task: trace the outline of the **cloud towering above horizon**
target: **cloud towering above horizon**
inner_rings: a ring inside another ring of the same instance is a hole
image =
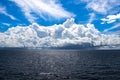
[[[71,47],[72,45],[75,49],[76,47],[80,49],[83,48],[85,49],[93,47],[105,47],[105,45],[108,49],[111,48],[116,48],[120,47],[120,36],[116,34],[110,34],[112,35],[107,34],[103,34],[97,30],[93,24],[87,24],[86,26],[81,24],[77,24],[75,23],[73,18],[69,19],[68,19],[62,24],[50,26],[44,27],[46,26],[41,26],[36,23],[31,24],[33,25],[25,26],[19,26],[10,28],[9,30],[3,33],[0,33],[0,47],[21,47],[42,48],[73,48]]]
[[[83,48],[104,47],[108,48],[112,47],[118,48],[120,49],[120,38],[120,0],[68,0],[1,0],[0,3],[0,47],[39,47],[43,48],[44,47],[49,48],[47,47],[54,48],[52,47],[57,48],[64,47],[62,48],[68,47]]]

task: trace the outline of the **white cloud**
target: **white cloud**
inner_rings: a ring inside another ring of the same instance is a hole
[[[16,20],[16,18],[12,15],[8,13],[7,12],[5,7],[0,6],[0,14],[3,14],[7,16],[13,20]]]
[[[88,21],[88,23],[91,23],[94,19],[95,21],[95,15],[96,17],[95,13],[90,13],[90,15],[89,13],[90,17]]]
[[[104,30],[104,32],[108,32],[109,31],[117,28],[120,27],[120,23],[119,23],[114,26]]]
[[[89,8],[95,11],[96,12],[103,14],[107,14],[110,10],[118,6],[120,6],[120,1],[118,0],[79,0],[87,3],[86,9],[87,8]]]
[[[34,15],[35,14],[36,14],[46,20],[48,17],[52,17],[56,19],[65,18],[69,18],[73,16],[73,14],[65,10],[60,3],[56,2],[56,0],[28,0],[30,1],[26,0],[10,0],[16,3],[22,10],[24,13],[26,17],[31,22],[35,22],[36,18]]]
[[[12,24],[6,23],[1,23],[6,26],[10,26]]]
[[[100,19],[103,21],[102,24],[107,23],[109,24],[115,22],[116,20],[120,20],[120,13],[119,13],[115,15],[109,15],[105,18]]]
[[[69,45],[73,45],[75,48],[75,45],[79,45],[80,47],[84,47],[84,48],[88,47],[97,46],[120,46],[120,36],[116,34],[104,34],[100,33],[97,29],[96,30],[93,24],[88,24],[85,26],[80,24],[76,24],[74,21],[74,19],[68,19],[67,21],[62,24],[50,26],[41,26],[36,23],[31,24],[33,25],[25,26],[18,26],[10,28],[9,29],[9,30],[3,33],[0,33],[0,47],[32,47],[42,47],[40,48],[47,47],[64,47]]]

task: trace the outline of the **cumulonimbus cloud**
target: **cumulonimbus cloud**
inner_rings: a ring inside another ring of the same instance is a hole
[[[75,15],[73,15],[73,14],[65,10],[60,3],[55,0],[10,0],[16,3],[18,7],[19,6],[20,7],[26,17],[31,23],[35,22],[36,18],[34,15],[38,15],[40,17],[44,19],[47,19],[47,17],[51,17],[56,19],[65,18],[69,18]]]
[[[109,47],[116,46],[120,46],[120,36],[116,34],[103,34],[96,29],[93,24],[88,24],[85,26],[86,25],[77,24],[75,23],[73,18],[67,20],[62,24],[50,26],[41,26],[36,23],[34,23],[28,26],[18,26],[10,28],[6,32],[2,33],[0,33],[0,47],[27,47],[38,48],[36,47],[43,48],[56,48],[68,46],[67,47],[78,45],[85,48],[87,47],[91,48],[89,47],[107,46]]]

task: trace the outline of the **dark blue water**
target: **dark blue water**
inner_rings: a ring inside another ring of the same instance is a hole
[[[120,80],[120,52],[119,50],[115,50],[97,51],[75,51],[69,50],[67,51],[57,50],[18,50],[1,50],[0,53],[0,80]]]

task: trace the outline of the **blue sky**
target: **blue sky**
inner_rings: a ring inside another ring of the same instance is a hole
[[[28,25],[34,22],[39,24],[42,25],[46,26],[51,25],[63,23],[66,19],[71,18],[75,18],[75,22],[80,24],[84,24],[91,23],[95,25],[98,30],[103,31],[108,28],[112,28],[111,27],[119,24],[120,20],[120,1],[118,0],[98,0],[100,1],[94,0],[48,0],[50,1],[44,0],[35,0],[37,1],[32,0],[29,1],[25,0],[1,0],[0,3],[0,30],[1,32],[6,30],[11,27],[19,25]],[[112,18],[107,18],[107,17],[111,15],[112,15]],[[104,20],[102,21],[103,18],[106,18],[106,21]],[[58,9],[58,10],[55,9],[59,8]],[[31,2],[33,1],[33,3]],[[27,6],[24,6],[25,5]],[[55,11],[57,12],[54,12]]]
[[[24,44],[19,46],[21,46],[25,45],[29,46],[26,42],[26,45],[25,42],[23,38],[24,37],[28,36],[30,38],[25,38],[26,41],[28,41],[32,38],[28,35],[30,34],[32,35],[32,31],[34,28],[33,35],[35,32],[39,34],[36,34],[31,37],[38,38],[39,36],[40,41],[44,38],[45,41],[48,36],[51,40],[55,38],[53,41],[55,45],[60,45],[55,43],[60,37],[61,41],[64,38],[63,43],[59,43],[62,45],[66,42],[72,44],[72,43],[76,44],[79,42],[75,42],[78,40],[82,42],[79,43],[84,43],[84,41],[81,41],[82,39],[90,43],[94,42],[94,45],[102,45],[103,41],[104,45],[108,45],[112,44],[116,45],[120,44],[119,39],[120,39],[119,34],[120,36],[120,1],[118,0],[69,0],[1,0],[0,3],[0,37],[1,41],[0,42],[2,43],[2,41],[5,42],[6,46],[8,46],[13,45],[9,42],[13,40],[13,36],[16,42],[14,46],[18,45],[20,44],[16,44],[18,40],[19,42],[17,43]],[[110,38],[111,32],[115,40],[114,40]],[[28,30],[28,34],[25,33],[25,30]],[[36,42],[31,43],[31,45],[32,45],[38,42],[34,41]],[[16,39],[15,37],[17,36],[19,35],[20,36]],[[73,41],[66,39],[71,39],[72,37]],[[0,43],[0,47],[4,45]],[[98,39],[102,36],[103,39]],[[97,43],[95,40],[97,37]],[[107,39],[110,41],[105,41]],[[45,42],[40,43],[40,44],[45,43]],[[25,28],[23,30],[22,26],[23,27]],[[46,30],[45,26],[46,27],[48,28]],[[77,28],[75,30],[74,26],[75,27]],[[56,37],[55,37],[57,34],[57,40]],[[81,27],[80,29],[77,27]],[[116,44],[114,44],[115,42],[116,40]],[[49,43],[47,44],[51,44],[53,43]],[[43,45],[45,46],[47,45],[46,44]],[[38,30],[35,29],[38,28]],[[14,36],[13,35],[14,32]]]

